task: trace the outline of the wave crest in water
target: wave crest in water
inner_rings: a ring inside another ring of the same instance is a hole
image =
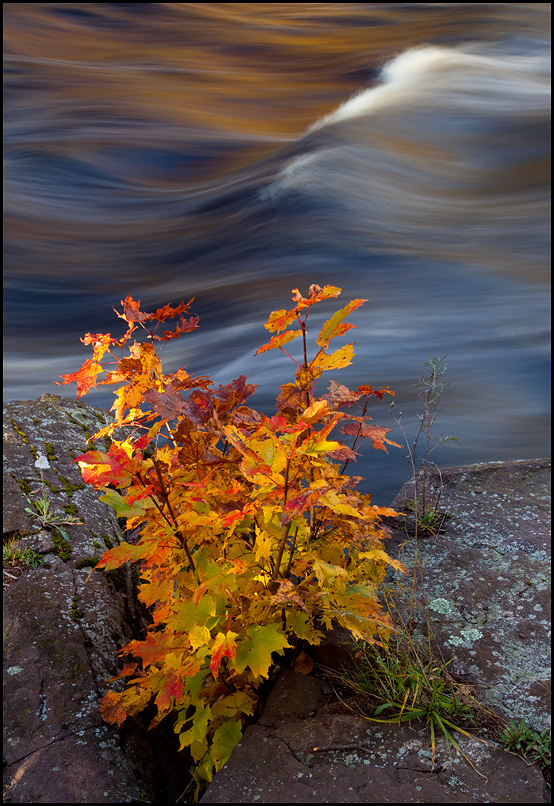
[[[416,107],[423,102],[432,106],[444,103],[467,109],[468,113],[474,113],[484,104],[488,113],[513,114],[548,113],[550,94],[549,55],[541,45],[538,53],[527,53],[519,55],[498,53],[489,55],[457,49],[432,46],[410,49],[386,64],[381,71],[381,85],[360,91],[331,114],[313,124],[308,131],[314,131],[331,124],[397,107]]]
[[[549,61],[543,47],[519,55],[492,48],[489,53],[465,51],[457,48],[427,47],[406,51],[383,68],[380,85],[361,91],[327,116],[313,124],[298,144],[304,153],[288,161],[264,195],[277,200],[292,191],[325,200],[331,205],[328,224],[335,238],[339,230],[354,241],[391,252],[482,262],[501,270],[521,271],[522,260],[528,274],[545,277],[548,271],[547,248],[549,228],[550,98]]]

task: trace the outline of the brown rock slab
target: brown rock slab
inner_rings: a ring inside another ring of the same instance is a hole
[[[521,759],[494,746],[453,733],[463,752],[472,760],[476,770],[453,748],[449,749],[444,738],[437,739],[435,761],[433,765],[428,731],[421,725],[414,727],[373,723],[358,716],[335,712],[335,705],[326,702],[324,683],[286,669],[277,683],[257,724],[248,728],[226,764],[216,776],[200,802],[207,803],[460,803],[474,802],[519,803],[544,803],[546,798],[545,781],[537,767],[530,767]]]

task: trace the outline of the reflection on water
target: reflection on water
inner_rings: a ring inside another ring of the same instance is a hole
[[[355,314],[357,355],[354,365],[341,373],[343,382],[392,386],[408,431],[416,429],[413,385],[430,355],[447,355],[451,385],[437,428],[460,437],[463,445],[434,453],[441,464],[547,454],[547,319],[549,128],[549,4],[205,4],[81,4],[8,4],[5,9],[5,399],[33,398],[47,391],[61,392],[52,382],[61,373],[75,370],[87,356],[78,339],[85,332],[116,331],[111,307],[129,292],[148,308],[195,295],[202,328],[164,351],[170,368],[184,363],[225,383],[243,372],[264,389],[258,401],[267,408],[290,372],[282,355],[251,356],[265,338],[262,324],[270,310],[288,306],[291,287],[330,283],[343,287],[343,299],[366,296],[370,301]],[[390,499],[409,471],[403,450],[391,456],[376,452],[360,467],[379,503]],[[376,404],[375,421],[394,426],[383,404]],[[104,388],[89,399],[110,406],[112,394]]]

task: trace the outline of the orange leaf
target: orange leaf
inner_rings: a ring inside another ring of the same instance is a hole
[[[152,693],[149,689],[141,687],[137,685],[130,688],[123,692],[118,692],[108,691],[100,701],[100,711],[104,720],[112,724],[116,724],[119,728],[127,717],[135,716],[142,711],[147,706],[151,699]]]
[[[61,375],[63,379],[63,383],[55,382],[59,385],[72,384],[70,383],[77,382],[77,393],[76,398],[83,396],[92,388],[96,387],[97,383],[97,375],[103,371],[101,365],[93,359],[88,359],[77,372]]]
[[[278,331],[279,332],[284,330],[297,319],[297,313],[296,309],[289,310],[289,311],[282,309],[277,311],[273,311],[270,315],[267,322],[264,326],[270,332]]]
[[[358,387],[357,392],[360,396],[365,395],[369,396],[373,394],[378,397],[382,400],[385,393],[387,393],[394,396],[396,394],[387,387],[383,387],[379,389],[374,389],[369,385],[363,385]]]
[[[108,571],[118,568],[127,561],[134,562],[143,559],[145,555],[150,549],[149,545],[142,544],[132,545],[123,541],[122,543],[107,551],[96,566],[97,569],[102,568]]]
[[[294,331],[289,331],[272,337],[270,341],[258,349],[254,355],[257,355],[273,349],[280,348],[285,344],[295,339],[301,335],[302,330],[296,330]]]
[[[212,649],[212,659],[210,664],[210,668],[215,679],[217,677],[223,657],[234,659],[236,655],[236,644],[235,640],[239,634],[232,632],[228,632],[227,635],[220,633],[216,636]]]
[[[357,299],[351,301],[343,308],[338,311],[325,323],[320,332],[316,341],[319,346],[327,348],[331,340],[336,337],[344,334],[352,328],[357,326],[347,323],[342,322],[349,314],[368,300],[362,299]]]
[[[137,668],[137,663],[127,663],[123,668],[120,673],[104,681],[106,683],[113,682],[117,680],[135,673]]]
[[[309,297],[304,299],[297,288],[292,290],[293,297],[293,301],[297,302],[296,311],[299,311],[316,303],[325,299],[340,296],[342,289],[327,285],[322,288],[316,284],[312,284],[309,289]]]
[[[120,702],[123,696],[123,692],[108,691],[100,700],[100,712],[104,720],[110,724],[115,724],[119,728],[124,722],[128,715],[121,705]]]

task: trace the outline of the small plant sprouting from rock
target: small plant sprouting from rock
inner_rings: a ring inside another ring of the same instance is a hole
[[[3,544],[3,567],[10,567],[27,566],[36,568],[43,564],[43,557],[38,553],[30,549],[21,548],[19,538],[15,537],[10,539]]]
[[[417,536],[418,528],[424,532],[436,535],[444,531],[444,524],[450,514],[439,511],[441,491],[436,494],[434,502],[429,500],[429,489],[428,478],[431,465],[430,454],[440,445],[450,442],[460,443],[459,439],[453,435],[436,437],[432,436],[432,429],[435,422],[438,405],[449,383],[442,380],[447,368],[444,358],[433,357],[425,364],[426,370],[417,383],[418,396],[423,402],[423,411],[418,415],[419,427],[411,444],[401,421],[403,413],[393,414],[394,402],[390,406],[391,412],[404,437],[411,465],[414,482],[414,499],[406,499],[402,504],[413,512]],[[423,440],[424,448],[421,457],[417,448]]]
[[[70,514],[66,514],[62,516],[54,514],[51,510],[51,500],[46,489],[46,486],[42,483],[41,487],[33,491],[28,495],[24,495],[31,507],[25,507],[25,511],[32,516],[40,521],[41,525],[46,528],[53,526],[57,527],[60,525],[79,525],[83,523],[78,517]],[[31,499],[30,495],[35,497]]]
[[[450,662],[438,661],[430,647],[412,637],[404,627],[400,627],[395,634],[394,640],[381,647],[362,645],[356,655],[357,665],[339,672],[330,672],[331,676],[367,699],[372,716],[367,715],[364,706],[357,700],[357,712],[370,721],[398,724],[415,720],[425,721],[429,727],[431,736],[432,760],[434,765],[436,735],[441,735],[471,763],[452,735],[453,729],[470,736],[457,722],[462,721],[466,724],[474,722],[474,707],[479,707],[466,688],[460,686],[448,672],[447,667]]]
[[[536,732],[526,724],[525,720],[521,720],[518,726],[515,720],[510,720],[500,737],[506,748],[511,751],[515,752],[539,765],[545,776],[549,777],[551,770],[551,731]]]

